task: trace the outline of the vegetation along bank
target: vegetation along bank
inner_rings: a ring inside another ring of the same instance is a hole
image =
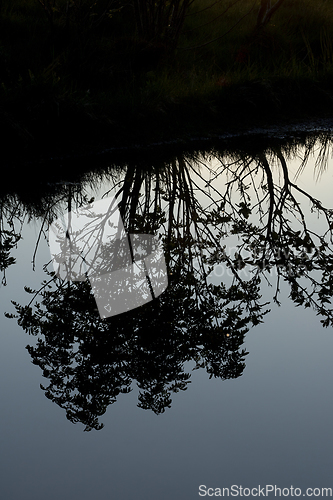
[[[0,123],[3,155],[8,161],[82,152],[100,151],[105,148],[194,138],[245,130],[253,127],[333,116],[333,3],[329,0],[51,0],[0,0]]]

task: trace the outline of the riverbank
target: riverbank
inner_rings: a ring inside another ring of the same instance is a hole
[[[11,1],[3,0],[0,4],[0,78],[0,127],[3,163],[7,165],[46,161],[53,157],[76,157],[114,149],[144,147],[158,143],[191,143],[194,137],[208,139],[229,134],[242,133],[259,127],[264,128],[333,117],[333,9],[324,1],[301,0],[285,1],[267,26],[257,32],[255,28],[257,10],[250,0],[237,1],[229,8],[229,2],[222,0],[212,8],[207,0],[196,0],[186,18],[176,46],[171,49],[163,39],[148,40],[138,36],[135,20],[127,3],[101,1],[113,7],[98,26],[93,25],[95,17],[66,17],[61,7],[66,2],[56,1],[58,7],[49,19],[37,2],[19,0],[13,8]]]
[[[44,160],[56,156],[80,155],[100,152],[104,150],[141,147],[145,147],[153,143],[186,143],[201,138],[208,140],[215,137],[238,134],[243,134],[255,128],[283,127],[292,124],[301,124],[318,120],[333,121],[333,82],[328,79],[320,82],[305,80],[297,82],[265,80],[219,89],[199,102],[191,99],[175,102],[161,102],[160,107],[153,109],[146,105],[138,105],[133,108],[127,105],[105,111],[94,106],[79,106],[65,99],[59,100],[52,96],[42,99],[33,107],[32,102],[35,96],[30,94],[16,104],[16,111],[11,106],[2,114],[0,127],[2,140],[2,155],[7,163],[31,160]]]

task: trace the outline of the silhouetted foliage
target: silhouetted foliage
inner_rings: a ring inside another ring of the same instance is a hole
[[[2,280],[2,284],[6,284],[6,276],[5,272],[7,268],[15,263],[15,258],[11,256],[12,249],[16,247],[18,242],[21,238],[21,231],[24,218],[22,208],[10,197],[5,197],[0,200],[0,270],[3,274]]]
[[[72,422],[82,422],[87,430],[102,428],[99,418],[121,393],[129,393],[135,380],[139,389],[138,406],[159,413],[171,406],[173,393],[186,389],[191,375],[185,371],[185,363],[190,361],[213,377],[228,379],[241,376],[245,366],[244,338],[250,327],[262,322],[268,306],[260,299],[261,282],[277,279],[272,299],[279,305],[280,281],[284,281],[290,285],[290,297],[296,306],[313,307],[324,327],[333,326],[332,296],[333,292],[333,265],[332,242],[333,212],[291,180],[287,163],[299,151],[293,143],[281,146],[277,141],[273,147],[256,150],[253,145],[241,151],[215,151],[190,157],[178,156],[166,165],[145,168],[131,164],[124,169],[110,170],[111,181],[118,189],[119,210],[128,233],[157,233],[163,240],[169,278],[169,288],[156,299],[132,311],[102,320],[99,316],[89,282],[64,283],[48,270],[49,278],[38,291],[25,288],[33,297],[26,307],[14,302],[18,323],[27,333],[37,336],[36,346],[27,346],[34,364],[41,367],[48,384],[42,386],[47,397],[65,409],[67,417]],[[327,223],[324,231],[312,226],[300,197],[311,203],[311,209]],[[331,142],[323,135],[316,168],[325,168]],[[303,169],[316,142],[310,138],[305,147]],[[68,210],[73,209],[72,192],[68,191]],[[215,272],[217,268],[225,270],[223,279]],[[75,197],[80,206],[86,197]]]
[[[136,24],[139,36],[144,39],[150,42],[156,42],[160,41],[164,43],[167,48],[173,50],[177,45],[178,41],[184,22],[187,11],[194,0],[133,0],[133,4],[135,12]]]
[[[81,34],[87,34],[91,29],[96,27],[105,19],[121,9],[123,2],[116,0],[37,0],[43,9],[47,18],[53,28],[56,22],[66,27],[70,27],[76,29]]]

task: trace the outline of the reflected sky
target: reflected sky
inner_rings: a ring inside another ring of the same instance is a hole
[[[191,382],[186,390],[173,394],[171,407],[161,415],[138,407],[138,390],[134,384],[131,394],[120,394],[116,404],[111,405],[101,419],[105,426],[100,432],[84,433],[82,424],[74,425],[66,419],[64,411],[45,397],[38,384],[45,384],[41,370],[33,364],[24,346],[35,343],[35,337],[28,337],[13,319],[2,317],[1,375],[2,465],[3,479],[0,486],[3,498],[51,499],[94,498],[145,499],[197,498],[200,483],[212,487],[229,487],[234,484],[249,487],[270,484],[282,487],[333,487],[331,480],[333,438],[331,431],[332,411],[331,384],[333,372],[331,357],[333,346],[331,327],[323,328],[312,308],[296,307],[288,298],[290,284],[281,282],[280,306],[272,303],[263,323],[251,328],[247,334],[243,346],[249,353],[246,357],[246,369],[241,377],[225,381],[209,376],[205,370],[192,370],[194,361],[186,362],[185,367],[191,374]],[[31,261],[39,231],[38,223],[32,222],[24,227],[21,240],[13,254],[18,261],[6,270],[7,286],[0,289],[2,311],[11,311],[10,299],[26,305],[27,298],[23,285],[38,289],[44,276],[41,266],[51,259],[46,241],[41,240],[36,257],[36,272],[32,271]],[[331,204],[330,190],[332,174],[329,165],[317,183],[313,173],[316,160],[311,158],[296,182],[330,208]],[[264,301],[272,299],[272,289],[263,281],[261,289]],[[299,161],[288,162],[290,174],[298,171]],[[91,190],[86,195],[99,197],[97,190]],[[316,230],[325,227],[315,219]],[[304,210],[311,217],[308,203]],[[107,191],[105,183],[98,192]]]

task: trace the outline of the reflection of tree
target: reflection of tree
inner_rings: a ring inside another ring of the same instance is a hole
[[[21,238],[21,233],[24,217],[20,205],[15,200],[10,197],[5,197],[0,200],[0,271],[3,273],[2,284],[6,284],[6,279],[5,270],[11,265],[15,263],[15,258],[10,255],[12,249],[16,247],[18,242]]]
[[[167,169],[155,175],[155,189],[151,191],[151,175],[146,183],[143,198],[140,202],[140,186],[144,182],[142,171],[135,175],[135,170],[127,174],[123,202],[130,215],[127,222],[131,230],[144,228],[145,221],[154,224],[159,208],[164,205],[162,215],[166,214],[169,223],[166,241],[169,246],[183,245],[182,266],[187,266],[192,276],[195,272],[194,262],[200,267],[201,279],[207,278],[208,270],[204,263],[214,266],[222,261],[229,270],[238,288],[242,289],[247,282],[242,275],[268,278],[273,268],[277,276],[276,291],[273,299],[278,303],[280,279],[287,281],[291,286],[290,298],[298,305],[311,306],[322,317],[321,321],[324,326],[333,325],[332,310],[327,307],[333,293],[331,273],[333,266],[332,244],[333,210],[323,207],[322,203],[290,179],[287,161],[298,153],[293,144],[283,148],[277,143],[272,149],[231,153],[227,156],[216,152],[210,155],[221,163],[213,171],[201,160],[202,168],[193,168],[193,162],[180,157]],[[304,201],[311,203],[311,212],[315,213],[325,221],[326,227],[322,234],[308,223],[303,207]],[[316,166],[320,172],[326,165],[331,143],[324,134],[320,139],[320,148],[317,152]],[[310,137],[300,169],[304,169],[315,144]],[[230,236],[234,237],[235,255],[228,255],[224,244]],[[199,195],[206,200],[207,207],[197,200]],[[126,193],[131,193],[129,203],[126,197]],[[154,207],[152,214],[147,207]]]
[[[219,210],[213,209],[210,214],[212,224],[221,238],[227,237],[230,233],[238,236],[240,240],[232,262],[224,255],[225,263],[234,269],[243,270],[256,276],[263,276],[268,280],[273,268],[277,276],[276,290],[274,300],[278,303],[281,278],[290,284],[290,298],[298,305],[311,306],[322,317],[321,322],[324,326],[333,325],[333,310],[327,307],[333,294],[333,281],[331,274],[333,267],[332,239],[333,211],[322,206],[321,202],[305,191],[289,178],[286,156],[277,145],[268,153],[260,153],[238,159],[233,162],[231,176],[224,193],[215,204],[219,204]],[[311,211],[326,221],[326,229],[323,234],[308,224],[308,218],[303,209],[304,199],[311,204]],[[275,176],[279,175],[281,179],[279,185],[274,179],[272,165],[280,168]],[[239,194],[239,203],[235,204],[235,187]],[[256,214],[257,221],[253,224],[251,214]],[[253,191],[252,198],[249,192],[250,185]],[[260,176],[259,182],[255,183],[255,177]],[[321,150],[321,160],[326,159]]]
[[[43,235],[46,235],[46,230],[49,224],[57,215],[67,208],[70,210],[71,203],[82,205],[90,202],[84,192],[81,185],[77,183],[68,182],[49,186],[48,192],[35,193],[30,191],[15,192],[10,195],[4,195],[0,196],[0,269],[3,273],[3,283],[6,283],[5,271],[7,267],[15,263],[15,259],[11,255],[11,250],[16,247],[21,238],[21,234],[24,223],[30,222],[35,219],[41,219],[41,224],[34,251],[32,258],[33,268],[35,267],[35,260],[39,243]]]
[[[67,284],[55,279],[35,294],[28,307],[15,304],[19,323],[28,333],[38,336],[37,345],[27,347],[34,363],[40,366],[49,383],[44,389],[47,396],[65,409],[69,420],[83,422],[87,430],[100,427],[99,418],[121,393],[128,393],[134,380],[139,388],[139,406],[160,413],[171,405],[172,393],[186,389],[191,377],[185,370],[186,361],[195,361],[195,368],[204,368],[210,377],[235,378],[243,374],[245,352],[242,348],[244,337],[250,326],[261,322],[265,311],[260,299],[260,283],[263,278],[272,281],[273,270],[277,276],[274,300],[279,301],[280,280],[285,280],[290,286],[290,297],[296,304],[315,308],[324,326],[333,325],[332,310],[328,307],[332,294],[331,270],[333,265],[331,247],[332,212],[290,180],[287,163],[294,150],[276,146],[264,152],[211,153],[216,163],[215,168],[205,165],[205,156],[190,161],[184,157],[178,157],[166,168],[156,168],[150,171],[128,166],[119,190],[119,207],[126,230],[132,233],[158,233],[163,241],[169,276],[169,288],[157,299],[135,310],[103,320],[97,315],[95,302],[88,282]],[[325,219],[327,228],[323,233],[310,227],[300,196],[310,201],[313,209]],[[217,265],[223,265],[230,273],[230,282],[215,283],[210,280],[211,273]],[[228,243],[236,249],[233,253],[228,251]],[[33,304],[38,294],[41,303]]]
[[[172,282],[168,290],[157,299],[133,311],[104,320],[97,315],[94,300],[87,282],[68,284],[59,283],[56,289],[43,288],[42,303],[33,309],[31,305],[23,307],[16,304],[20,324],[29,334],[38,335],[37,345],[27,347],[34,363],[42,368],[44,376],[49,379],[49,384],[45,389],[46,395],[66,410],[67,417],[73,422],[80,421],[86,425],[86,429],[101,428],[97,418],[105,412],[108,405],[114,402],[120,393],[129,392],[132,380],[136,380],[140,389],[139,406],[160,413],[171,405],[171,393],[186,389],[190,377],[184,370],[185,361],[194,360],[197,368],[205,367],[209,375],[225,379],[238,377],[243,372],[245,351],[241,348],[249,322],[259,322],[262,317],[259,306],[248,315],[244,315],[244,303],[249,302],[255,304],[258,299],[258,284],[254,281],[248,285],[247,296],[235,288],[207,286],[179,266],[178,269],[170,268]],[[195,287],[195,295],[188,292]]]

